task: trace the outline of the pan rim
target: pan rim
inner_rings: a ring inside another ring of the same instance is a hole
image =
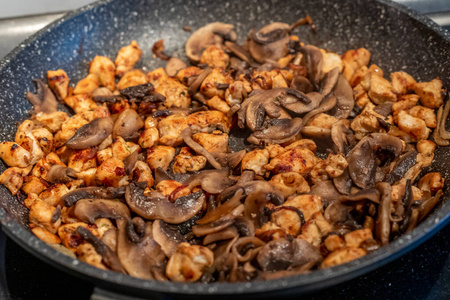
[[[0,212],[0,223],[3,230],[8,236],[38,258],[42,259],[56,267],[84,279],[94,279],[97,286],[113,290],[109,284],[115,284],[120,291],[120,286],[136,289],[137,292],[148,292],[176,294],[219,295],[226,295],[238,293],[245,294],[253,294],[265,292],[278,292],[289,289],[304,287],[303,293],[319,285],[323,288],[338,284],[366,273],[382,266],[406,253],[424,242],[440,229],[450,222],[450,204],[448,199],[438,209],[416,228],[383,248],[359,259],[333,268],[318,270],[306,275],[299,275],[266,281],[259,281],[232,283],[212,283],[208,284],[194,283],[159,282],[140,279],[110,271],[103,271],[79,260],[73,259],[61,253],[47,245],[36,237],[17,222],[1,207]],[[23,49],[23,45],[28,45],[39,38],[46,32],[55,28],[62,23],[82,13],[113,1],[114,0],[102,0],[83,7],[67,14],[37,32],[22,42],[0,62],[0,70],[4,69]],[[390,0],[376,0],[382,4],[392,7],[419,22],[437,34],[446,41],[450,43],[450,34],[427,17]]]

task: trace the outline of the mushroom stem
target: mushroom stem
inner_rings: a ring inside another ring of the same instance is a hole
[[[380,241],[383,246],[389,244],[390,230],[390,211],[391,203],[392,197],[391,199],[392,188],[389,183],[382,182],[377,184],[376,187],[379,191],[381,195],[381,199],[380,203],[378,207],[378,213],[375,226],[375,235]]]

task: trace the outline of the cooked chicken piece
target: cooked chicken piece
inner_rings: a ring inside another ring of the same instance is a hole
[[[73,95],[80,94],[92,94],[95,90],[99,88],[99,80],[97,75],[95,74],[89,74],[83,79],[79,81],[73,91]]]
[[[314,246],[319,248],[322,240],[322,235],[319,228],[316,223],[314,219],[310,219],[303,225],[301,229],[301,234],[296,238],[302,239],[310,243]]]
[[[39,142],[33,134],[32,131],[34,124],[31,120],[26,120],[18,127],[18,131],[16,132],[15,141],[16,143],[31,154],[31,159],[30,164],[33,165],[42,158],[45,154],[42,149]],[[48,132],[49,136],[53,139],[53,136]]]
[[[325,169],[329,177],[332,178],[339,177],[344,172],[345,168],[347,168],[348,164],[344,156],[340,153],[341,154],[329,154],[328,159],[327,157]]]
[[[53,149],[54,141],[53,135],[52,134],[48,129],[44,128],[38,128],[31,131],[31,135],[35,137],[38,142],[39,145],[45,155],[49,154]]]
[[[428,82],[420,82],[415,85],[414,92],[420,96],[420,102],[426,107],[434,109],[439,107],[443,104],[443,100],[441,90],[443,85],[440,79],[436,78]]]
[[[77,114],[63,122],[61,126],[61,130],[56,133],[54,137],[54,139],[55,147],[58,148],[64,145],[75,133],[79,128],[88,123],[88,121],[87,121],[79,115],[77,115]]]
[[[63,245],[70,250],[75,253],[79,246],[86,243],[77,233],[77,227],[81,226],[91,231],[94,235],[98,237],[97,230],[85,223],[81,222],[67,224],[61,225],[58,229],[58,235],[61,240]]]
[[[434,194],[438,191],[443,189],[444,187],[444,183],[445,179],[442,177],[440,173],[435,172],[431,172],[423,176],[419,181],[418,186],[421,190],[425,192],[428,191]]]
[[[29,166],[32,160],[32,155],[26,150],[22,147],[16,143],[12,142],[2,142],[0,145],[0,157],[8,166],[12,167],[16,167],[25,168]]]
[[[175,150],[173,147],[167,146],[154,146],[147,149],[147,162],[151,169],[154,170],[160,167],[166,171],[173,159],[175,154]]]
[[[436,145],[434,142],[427,140],[421,140],[417,143],[416,147],[418,152],[417,159],[417,161],[421,163],[423,167],[428,167],[432,162],[434,158],[434,154],[436,149]]]
[[[337,120],[339,120],[334,117],[324,113],[320,113],[315,116],[308,121],[307,125],[312,126],[314,126],[327,129],[331,129],[332,126]]]
[[[151,147],[156,143],[159,141],[159,133],[158,128],[154,127],[152,128],[148,128],[143,131],[139,138],[138,144],[139,144],[141,148],[147,148]]]
[[[128,184],[126,174],[124,167],[124,163],[120,160],[116,158],[112,157],[103,162],[97,169],[96,177],[98,181],[102,182],[104,185],[108,186],[117,187],[122,186]]]
[[[326,237],[324,241],[324,245],[329,252],[332,252],[337,250],[345,246],[345,244],[344,240],[337,235],[336,234],[332,234],[327,237]]]
[[[0,184],[2,184],[9,189],[12,195],[16,195],[19,190],[21,189],[23,182],[24,176],[28,175],[29,171],[30,173],[31,168],[24,168],[13,167],[6,169],[0,176]]]
[[[93,245],[89,243],[85,243],[77,247],[76,252],[78,259],[100,269],[107,270],[109,269],[102,263],[102,259],[103,259],[101,255],[97,253]]]
[[[203,64],[207,64],[212,67],[216,67],[226,69],[229,63],[229,56],[220,48],[214,45],[211,45],[206,48],[203,52],[201,56],[200,63]]]
[[[414,117],[421,119],[425,121],[427,127],[432,128],[436,128],[436,116],[433,109],[427,108],[419,105],[411,108],[408,112],[408,114]]]
[[[419,99],[419,96],[414,94],[410,94],[408,95],[404,95],[400,97],[398,102],[394,103],[392,107],[393,115],[396,116],[401,111],[409,111],[410,108],[415,107]]]
[[[349,82],[351,78],[356,70],[362,66],[367,66],[370,60],[370,53],[367,49],[363,48],[358,48],[360,49],[353,50],[349,50],[345,53],[342,56],[342,61],[344,66],[343,73],[343,74]]]
[[[326,159],[318,161],[313,167],[310,171],[308,175],[309,175],[309,180],[314,184],[318,183],[316,182],[324,181],[329,179],[328,173],[326,171],[327,160]]]
[[[59,69],[54,71],[52,70],[47,71],[48,84],[57,97],[61,99],[65,99],[68,96],[69,79],[65,71],[61,69]]]
[[[256,175],[265,176],[267,171],[265,167],[268,164],[269,160],[269,151],[266,149],[256,149],[254,150],[249,152],[245,154],[245,155],[241,162],[241,172],[245,171],[246,170],[252,170],[254,171]]]
[[[113,155],[112,149],[113,148],[109,147],[102,150],[98,151],[97,152],[96,157],[99,165],[100,165],[108,159],[114,156]]]
[[[214,96],[214,97],[206,101],[206,103],[210,109],[215,110],[217,110],[225,114],[229,112],[230,108],[230,106],[223,100],[217,96]]]
[[[202,275],[214,262],[214,253],[206,247],[198,245],[191,245],[188,243],[180,243],[175,254],[172,255],[169,260],[166,267],[166,276],[173,281],[184,282],[193,282],[199,279]]]
[[[101,184],[97,179],[97,168],[94,167],[94,168],[87,169],[77,173],[76,176],[77,178],[82,180],[85,186],[94,186],[101,185]]]
[[[154,85],[155,91],[161,94],[166,97],[165,101],[162,105],[168,108],[185,108],[189,107],[191,101],[190,97],[188,93],[188,88],[184,85],[174,78],[168,76],[165,72],[163,68],[159,68],[147,74],[148,81]]]
[[[195,156],[191,149],[188,147],[182,147],[179,154],[175,157],[175,161],[173,165],[173,172],[176,173],[183,173],[183,174],[187,172],[198,171],[204,168],[206,164],[207,160],[204,156],[199,155]]]
[[[391,82],[393,91],[397,94],[400,95],[406,94],[409,92],[414,90],[416,83],[415,79],[411,76],[405,72],[395,72],[390,74]]]
[[[308,221],[314,213],[323,211],[323,206],[321,201],[321,197],[317,195],[298,195],[298,196],[291,198],[290,198],[282,205],[285,206],[291,206],[295,207],[300,210],[303,214],[306,222],[307,221]]]
[[[51,233],[55,234],[61,224],[59,216],[56,221],[52,221],[56,208],[37,198],[30,207],[29,218],[30,223],[45,229]]]
[[[142,182],[146,181],[147,183],[147,187],[152,187],[154,183],[154,181],[151,170],[147,163],[146,163],[142,161],[137,161],[132,171],[132,178],[134,182]]]
[[[107,87],[110,91],[114,91],[116,89],[115,84],[115,66],[113,62],[107,57],[101,56],[95,56],[95,57],[90,64],[89,74],[96,74],[99,79],[100,85]]]
[[[190,189],[186,186],[174,180],[163,180],[156,185],[156,190],[165,196],[169,197],[169,200],[174,201],[179,198],[187,195],[190,194]]]
[[[147,76],[140,70],[133,70],[125,73],[117,84],[117,88],[120,89],[124,89],[128,87],[134,86],[147,83],[148,81]]]
[[[336,53],[331,52],[327,52],[322,49],[321,48],[322,56],[323,56],[322,71],[324,74],[327,73],[336,67],[340,68],[339,69],[339,72],[342,72],[344,68],[344,65],[340,56]]]
[[[200,92],[208,98],[214,98],[212,97],[217,96],[224,100],[225,93],[225,89],[219,89],[217,85],[228,84],[232,84],[233,80],[228,72],[224,71],[224,69],[220,68],[214,68],[210,74],[205,78],[200,87]]]
[[[182,143],[181,132],[181,126],[185,123],[186,117],[182,114],[174,114],[160,120],[158,123],[159,136],[160,136],[159,142],[164,145],[171,146],[177,146]],[[142,148],[146,148],[143,145]]]
[[[271,160],[270,163],[264,166],[267,171],[270,171],[274,174],[290,172],[296,172],[300,174],[305,174],[310,171],[317,162],[317,158],[315,157],[313,152],[306,148],[294,148],[280,154]]]
[[[285,88],[289,87],[287,82],[282,73],[279,73],[272,77],[272,88]]]
[[[363,79],[361,82],[361,84],[366,91],[368,95],[372,102],[376,104],[381,104],[388,101],[391,102],[397,102],[397,95],[393,92],[391,83],[387,80],[382,77],[373,74],[369,72]]]
[[[116,75],[121,76],[125,73],[133,69],[135,64],[138,62],[142,55],[142,51],[139,46],[134,39],[130,44],[120,49],[115,60],[116,72],[115,70]]]
[[[267,222],[259,228],[258,227],[255,231],[255,236],[259,238],[264,241],[268,242],[268,241],[286,237],[286,232],[284,228],[280,227],[274,223],[270,222]]]
[[[360,247],[361,243],[365,241],[366,240],[373,239],[372,231],[369,229],[358,229],[360,230],[355,230],[346,234],[344,236],[347,248],[348,247],[352,247],[356,248]]]
[[[73,95],[64,99],[64,102],[70,107],[78,114],[87,111],[96,109],[97,105],[92,99],[90,94],[76,94],[78,95]]]
[[[181,127],[181,131],[183,130],[188,126],[193,127],[191,126],[196,126],[202,129],[202,131],[206,131],[210,128],[216,128],[226,133],[228,133],[230,129],[231,125],[226,115],[221,112],[212,110],[213,111],[201,111],[191,114],[187,116],[184,123]]]
[[[265,147],[269,152],[269,157],[272,158],[273,158],[282,153],[286,151],[285,148],[284,148],[278,144],[270,143],[268,143]]]
[[[57,154],[53,152],[51,153],[50,153],[39,161],[36,164],[33,168],[32,173],[35,176],[43,179],[47,181],[49,181],[48,176],[48,171],[50,170],[51,166],[56,164],[59,165],[66,166],[59,158]]]
[[[187,85],[187,81],[189,77],[196,76],[203,72],[203,70],[195,66],[190,66],[186,68],[179,71],[178,72],[176,76],[177,79],[182,83],[186,85]]]
[[[226,153],[228,148],[228,134],[222,132],[217,130],[216,130],[211,133],[202,133],[204,132],[197,133],[192,136],[193,140],[198,143],[202,146],[209,152],[215,152]]]
[[[299,174],[295,172],[288,172],[286,173],[281,173],[273,176],[269,182],[283,193],[284,197],[286,198],[291,195],[296,194],[310,193],[310,188],[307,181]]]
[[[110,111],[111,111],[111,114],[119,114],[125,110],[131,108],[131,106],[128,101],[121,99],[120,100],[113,103],[108,106]]]
[[[399,129],[407,133],[413,137],[417,141],[428,138],[430,130],[426,125],[425,121],[421,119],[414,117],[410,115],[404,111],[401,111],[397,117],[397,124]]]
[[[300,233],[301,225],[301,220],[299,216],[296,211],[294,211],[286,209],[282,209],[280,210],[272,213],[270,217],[271,217],[270,221],[281,228],[283,228],[285,232],[295,237],[296,236]]]
[[[250,81],[251,83],[251,87],[253,90],[258,89],[263,89],[267,90],[272,88],[272,78],[280,73],[274,70],[272,71],[264,71],[254,70]]]
[[[321,265],[321,268],[325,268],[335,266],[354,260],[363,256],[366,255],[366,251],[364,249],[352,247],[343,247],[329,254],[324,260]]]
[[[39,227],[33,227],[35,228],[31,228],[32,233],[41,240],[48,244],[60,244],[61,242],[60,238],[56,235],[43,228]]]
[[[362,112],[353,119],[350,126],[353,131],[355,131],[356,136],[359,140],[367,134],[367,133],[384,131],[383,127],[380,124],[377,118],[385,119],[384,117],[373,110],[375,105],[371,103],[367,103]]]
[[[349,81],[350,85],[353,87],[355,87],[360,84],[360,83],[369,72],[369,68],[366,66],[362,66],[357,69],[356,69],[351,78]]]
[[[314,220],[316,225],[319,229],[320,232],[322,236],[326,236],[332,232],[332,225],[326,220],[321,211],[317,211],[319,212],[315,212],[311,217],[311,220]]]
[[[64,205],[61,201],[61,197],[69,192],[69,190],[65,184],[63,184],[57,183],[50,186],[50,187],[43,191],[39,194],[39,198],[48,204],[55,207],[59,204]]]
[[[97,163],[96,158],[97,150],[94,146],[93,148],[89,148],[80,150],[77,150],[72,153],[69,158],[68,167],[71,168],[77,172],[83,171],[88,169],[97,167]]]
[[[123,160],[130,155],[133,151],[128,146],[126,141],[121,137],[117,137],[115,138],[114,138],[111,146],[112,152],[113,157],[114,157],[120,160]]]
[[[231,107],[236,104],[240,104],[243,100],[252,90],[251,86],[249,82],[245,80],[239,80],[231,83],[225,92],[225,99],[228,105]]]

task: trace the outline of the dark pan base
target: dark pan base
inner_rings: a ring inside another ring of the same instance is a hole
[[[420,81],[428,81],[439,75],[445,86],[450,86],[450,41],[443,31],[429,19],[388,1],[332,0],[258,1],[206,1],[116,1],[107,2],[103,1],[72,13],[42,30],[23,43],[0,63],[0,141],[12,140],[16,129],[16,122],[25,120],[31,107],[24,97],[25,90],[33,90],[31,79],[44,78],[47,70],[61,68],[65,70],[73,83],[87,75],[89,61],[97,54],[114,58],[118,50],[135,38],[145,52],[139,67],[149,70],[162,66],[163,62],[152,58],[151,49],[153,43],[161,38],[165,40],[166,52],[185,60],[183,46],[190,33],[183,31],[181,26],[190,26],[195,29],[209,22],[220,21],[235,24],[241,39],[252,27],[260,27],[272,21],[292,22],[308,13],[316,23],[318,34],[312,34],[308,27],[297,28],[294,32],[302,41],[342,53],[347,49],[365,47],[372,53],[372,62],[378,65],[387,73],[400,70],[406,71]],[[303,275],[264,282],[199,284],[163,283],[138,279],[108,271],[102,271],[80,261],[69,258],[47,246],[28,231],[27,209],[2,186],[0,190],[0,220],[3,230],[15,241],[34,255],[61,269],[81,278],[86,279],[105,289],[120,291],[135,295],[158,297],[169,294],[173,297],[199,296],[213,298],[239,293],[255,297],[306,293],[352,279],[395,259],[423,242],[450,221],[449,189],[447,184],[444,200],[427,219],[414,230],[380,250],[348,264]],[[429,169],[441,172],[448,182],[450,178],[450,152],[448,148],[439,148],[436,153],[436,161]],[[5,165],[0,163],[0,172],[4,171]]]

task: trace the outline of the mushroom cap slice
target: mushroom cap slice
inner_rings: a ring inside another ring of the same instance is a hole
[[[165,67],[165,72],[166,70],[167,75],[171,76],[175,76],[181,69],[187,68],[187,64],[183,61],[180,59],[173,57],[171,57],[168,61]]]
[[[120,201],[113,200],[97,199],[84,199],[78,201],[75,206],[74,211],[74,215],[79,219],[84,222],[92,224],[95,220],[99,218],[120,219],[130,219],[130,213],[128,207]]]
[[[57,101],[55,96],[49,87],[40,80],[35,78],[33,81],[35,85],[36,90],[36,94],[29,92],[26,93],[26,98],[34,105],[34,109],[36,113],[42,112],[47,113],[52,113],[57,111]]]
[[[199,212],[202,208],[205,201],[205,195],[200,191],[176,199],[174,202],[170,202],[168,198],[159,193],[154,191],[148,196],[144,195],[144,188],[146,187],[141,184],[130,183],[126,188],[125,198],[128,205],[132,211],[145,218],[153,220],[160,219],[164,220],[166,223],[177,224],[187,221]]]
[[[66,183],[76,179],[76,171],[70,168],[62,166],[63,165],[52,165],[50,168],[47,176],[49,181],[52,183]]]
[[[332,116],[339,119],[344,119],[348,118],[353,109],[355,103],[352,89],[345,77],[341,74],[334,88],[333,93],[336,98],[336,109]],[[330,71],[330,73],[332,72],[334,71]]]
[[[222,192],[227,188],[234,184],[234,181],[228,178],[229,172],[225,170],[204,170],[188,178],[184,183],[191,189],[195,187],[200,185],[207,193],[214,194],[218,194]]]
[[[264,127],[266,127],[256,131],[248,138],[248,141],[255,144],[259,144],[261,142],[272,143],[276,143],[280,144],[289,140],[296,136],[300,132],[303,127],[303,120],[300,118],[296,118],[292,119],[270,119],[264,123]]]
[[[319,48],[311,45],[307,45],[300,48],[300,50],[304,55],[306,63],[307,73],[309,79],[314,86],[318,89],[320,80],[323,74],[322,75],[323,56]]]
[[[112,187],[100,187],[95,186],[91,187],[78,188],[65,194],[61,198],[65,206],[69,207],[73,205],[78,201],[82,199],[93,199],[97,198],[102,199],[109,199],[122,198],[125,193],[125,187],[120,187],[116,188]]]
[[[250,40],[248,44],[248,48],[251,55],[257,62],[262,63],[269,61],[277,61],[288,54],[289,49],[288,44],[290,40],[289,33],[291,28],[289,24],[278,22],[274,22],[257,31],[252,30],[250,34]]]
[[[369,141],[362,140],[362,145],[358,144],[352,151],[352,153],[347,160],[348,164],[348,168],[349,174],[355,184],[359,187],[365,189],[374,186],[375,182],[375,175],[377,166],[376,163],[376,157],[372,147]]]
[[[73,137],[68,140],[65,145],[72,149],[84,149],[96,146],[105,140],[112,132],[114,124],[113,120],[109,117],[105,117],[103,118],[97,118],[85,125],[78,129]]]
[[[178,246],[181,242],[187,242],[184,236],[179,232],[178,227],[169,225],[164,222],[165,221],[159,220],[155,220],[152,225],[152,231],[153,239],[160,245],[162,250],[169,259],[176,251]]]
[[[236,33],[234,30],[234,25],[218,22],[214,22],[206,25],[202,27],[197,30],[191,35],[186,43],[185,48],[186,54],[191,61],[195,62],[199,62],[202,54],[205,49],[209,46],[214,45],[219,45],[223,44],[223,40],[236,41],[237,37]]]

